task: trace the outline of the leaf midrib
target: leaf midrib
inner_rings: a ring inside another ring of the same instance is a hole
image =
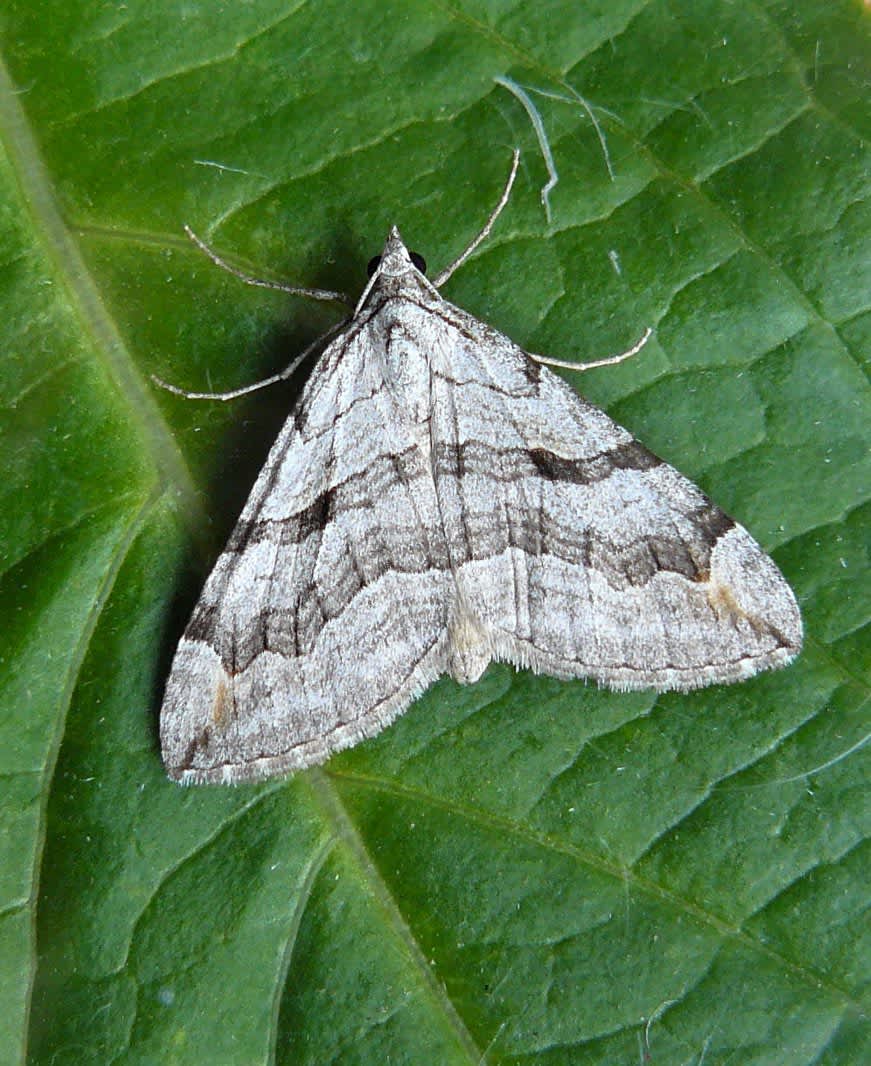
[[[179,512],[191,535],[208,525],[201,497],[185,459],[154,399],[141,376],[114,320],[103,302],[100,292],[63,217],[54,192],[50,175],[42,159],[36,138],[21,104],[5,62],[0,56],[0,135],[8,153],[21,195],[30,213],[34,231],[40,239],[44,252],[67,291],[84,333],[90,340],[95,357],[106,371],[127,410],[130,424],[137,428],[153,460],[160,479],[174,488],[179,497]]]
[[[492,812],[478,809],[413,788],[402,786],[395,781],[361,774],[331,772],[329,776],[346,781],[350,784],[453,814],[503,837],[507,834],[519,841],[539,847],[546,851],[566,856],[600,873],[611,877],[623,884],[629,882],[640,894],[668,904],[678,911],[709,928],[725,939],[732,940],[771,961],[816,990],[823,989],[847,1006],[865,1014],[870,1007],[853,996],[851,992],[809,968],[800,964],[748,934],[740,925],[736,926],[654,881],[640,875],[631,867],[624,867],[546,833],[541,833]]]

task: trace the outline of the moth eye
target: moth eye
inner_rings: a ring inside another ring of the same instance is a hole
[[[410,256],[412,263],[418,271],[425,274],[427,265],[423,256],[416,252],[411,252]],[[371,278],[378,268],[381,262],[381,256],[377,255],[372,257],[367,265],[367,275]]]

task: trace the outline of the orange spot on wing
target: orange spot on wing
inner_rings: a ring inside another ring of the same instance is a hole
[[[740,620],[748,623],[755,632],[759,633],[768,632],[770,628],[756,616],[750,614],[739,605],[731,589],[727,586],[720,584],[713,584],[707,591],[708,600],[714,610],[720,618],[729,617],[735,622]]]
[[[219,729],[224,727],[233,713],[234,705],[232,690],[226,679],[221,678],[217,686],[212,711],[212,720]]]

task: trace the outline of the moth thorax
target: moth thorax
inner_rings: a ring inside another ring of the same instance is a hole
[[[397,331],[392,331],[385,347],[385,380],[396,399],[403,417],[410,421],[418,423],[427,421],[431,408],[431,389],[429,360],[422,347]]]

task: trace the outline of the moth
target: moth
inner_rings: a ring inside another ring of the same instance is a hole
[[[431,281],[394,226],[351,317],[334,328],[270,454],[179,643],[165,691],[160,723],[162,754],[169,777],[183,783],[252,781],[314,765],[385,728],[441,674],[473,684],[494,659],[561,678],[587,678],[613,689],[683,690],[742,679],[789,662],[801,648],[802,624],[795,597],[777,567],[747,532],[694,485],[541,364],[563,362],[529,354],[495,329],[443,299],[438,288],[488,235],[509,196],[519,160],[515,151],[511,177],[487,224],[456,262]],[[237,272],[198,240],[213,260],[250,282],[327,300],[339,295],[263,282]]]

